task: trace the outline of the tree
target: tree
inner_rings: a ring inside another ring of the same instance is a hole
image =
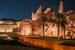
[[[53,23],[53,27],[56,23],[58,29],[58,33],[57,36],[59,40],[59,35],[60,27],[64,29],[64,38],[65,36],[65,30],[67,22],[66,19],[62,14],[58,13],[57,15],[52,15],[50,19],[50,22]]]
[[[58,19],[58,34],[59,34],[60,27],[63,28],[64,32],[64,38],[66,38],[65,33],[65,31],[67,23],[66,17],[62,14],[58,13],[57,15]],[[59,36],[60,35],[58,35],[58,36]]]
[[[51,16],[49,20],[51,23],[53,28],[55,25],[55,23],[58,27],[56,28],[58,28],[58,32],[57,36],[59,39],[59,16],[57,16],[54,14],[49,15]]]
[[[64,37],[62,38],[66,38],[65,33],[67,22],[66,16],[65,18],[62,14],[61,16],[61,21],[60,19],[61,28],[63,28],[64,32]]]
[[[42,16],[38,19],[39,24],[42,25],[43,29],[43,36],[44,38],[45,28],[44,26],[47,26],[47,23],[46,22],[48,21],[47,17],[43,16]]]

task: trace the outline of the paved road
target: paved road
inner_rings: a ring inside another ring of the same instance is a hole
[[[48,50],[46,49],[33,47],[27,46],[29,45],[21,44],[20,42],[16,41],[12,41],[0,40],[0,50]]]

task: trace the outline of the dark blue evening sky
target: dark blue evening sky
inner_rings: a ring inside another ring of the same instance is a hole
[[[8,18],[19,19],[30,18],[31,16],[32,11],[36,11],[39,6],[40,5],[44,6],[45,4],[49,6],[49,7],[53,7],[51,6],[55,7],[56,11],[58,8],[59,0],[0,0],[0,18]],[[70,10],[71,9],[75,10],[75,0],[63,0],[64,4],[65,11],[66,10]]]

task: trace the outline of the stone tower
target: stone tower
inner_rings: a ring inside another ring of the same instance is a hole
[[[35,21],[39,19],[42,15],[42,9],[43,11],[42,6],[39,6],[39,7],[35,13],[33,11],[32,14],[32,20]]]
[[[38,6],[40,7],[38,8],[36,13],[41,14],[43,9],[42,10],[42,6]]]
[[[60,0],[59,7],[58,13],[59,11],[59,13],[63,13],[63,2],[64,1]]]

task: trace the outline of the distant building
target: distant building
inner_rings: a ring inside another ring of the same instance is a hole
[[[13,32],[14,29],[19,27],[19,22],[15,21],[7,20],[0,20],[0,37],[4,37],[9,35],[8,34]]]
[[[0,25],[0,32],[13,32],[13,28],[17,28],[17,25],[15,24],[11,25],[9,24],[7,25]]]

